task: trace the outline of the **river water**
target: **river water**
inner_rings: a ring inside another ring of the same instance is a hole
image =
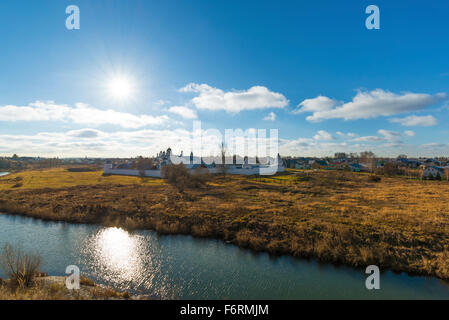
[[[147,294],[163,299],[361,299],[449,299],[449,284],[434,278],[416,277],[389,272],[381,273],[380,290],[366,290],[365,285],[366,276],[363,271],[289,257],[273,257],[265,253],[255,253],[217,240],[205,239],[197,239],[190,236],[160,236],[151,231],[128,232],[118,228],[109,228],[92,225],[78,225],[60,222],[46,222],[30,218],[5,215],[0,215],[0,247],[6,242],[21,245],[25,250],[38,252],[43,258],[42,270],[52,275],[64,275],[67,265],[77,265],[83,274],[100,283],[136,294]],[[0,271],[0,277],[7,276]]]

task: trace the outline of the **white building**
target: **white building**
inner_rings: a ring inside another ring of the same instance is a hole
[[[266,164],[250,164],[247,157],[245,159],[243,164],[225,164],[225,170],[226,174],[251,175],[270,175],[285,171],[282,159],[278,153],[277,160],[277,165],[272,157]],[[207,164],[201,159],[195,158],[191,152],[190,157],[183,157],[183,163],[189,171],[192,171],[199,167],[203,167],[213,174],[223,173],[223,168],[219,165]],[[162,177],[161,170],[162,167],[172,164],[171,155],[171,150],[170,148],[165,152],[160,152],[154,160],[155,169],[151,170],[144,170],[145,176],[150,177]],[[104,174],[136,176],[140,176],[143,172],[136,169],[128,169],[120,168],[109,161],[106,161],[104,165]]]
[[[445,172],[444,174],[445,169],[449,171],[449,167],[444,167],[430,166],[426,168],[425,168],[423,172],[423,177],[426,178],[437,178],[438,176],[439,175],[443,180]]]

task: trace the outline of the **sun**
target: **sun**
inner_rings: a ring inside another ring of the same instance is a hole
[[[131,98],[134,92],[134,86],[132,81],[130,78],[123,76],[118,76],[109,80],[107,86],[109,94],[111,97],[117,100],[125,100]]]

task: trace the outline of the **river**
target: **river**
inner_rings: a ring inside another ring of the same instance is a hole
[[[93,225],[79,225],[60,222],[47,222],[25,217],[0,215],[0,246],[5,243],[20,244],[25,250],[38,252],[43,258],[42,270],[52,275],[64,275],[67,265],[78,265],[83,274],[100,283],[136,294],[150,294],[155,297],[165,299],[365,299],[449,299],[449,283],[430,277],[415,277],[387,272],[381,274],[381,290],[366,290],[365,285],[366,276],[363,271],[284,256],[274,257],[264,253],[255,253],[217,240],[207,239],[197,239],[190,236],[161,236],[151,231],[128,232],[118,228],[109,228]],[[7,276],[0,271],[0,277]]]

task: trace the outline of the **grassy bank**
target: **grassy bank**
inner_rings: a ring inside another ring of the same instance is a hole
[[[128,228],[152,229],[162,233],[180,233],[203,237],[215,237],[255,250],[261,250],[276,254],[287,254],[358,267],[375,264],[384,269],[434,276],[449,280],[449,183],[442,181],[424,181],[382,177],[381,181],[373,181],[369,175],[334,171],[308,172],[295,172],[278,178],[283,181],[234,176],[215,177],[204,188],[187,190],[181,195],[176,189],[159,179],[142,179],[134,177],[102,177],[100,172],[86,172],[74,173],[57,170],[24,172],[0,178],[0,212],[25,215],[50,220],[60,220],[79,223],[97,223]],[[20,186],[14,188],[15,178],[22,177]]]
[[[36,253],[24,251],[20,244],[14,245],[6,242],[0,250],[0,270],[8,276],[7,280],[0,279],[0,300],[81,300],[130,299],[131,297],[128,292],[119,292],[110,288],[99,285],[92,280],[84,276],[79,277],[79,285],[78,289],[68,290],[66,283],[67,278],[63,276],[48,276],[48,274],[39,271],[42,263],[42,257]]]
[[[81,278],[80,285],[80,289],[76,290],[68,290],[65,285],[66,277],[61,277],[48,276],[36,278],[33,284],[29,287],[19,288],[9,285],[8,281],[3,281],[0,285],[0,300],[115,300],[130,299],[131,297],[127,292],[121,293],[109,288],[103,287],[96,284],[91,280],[86,278]]]

